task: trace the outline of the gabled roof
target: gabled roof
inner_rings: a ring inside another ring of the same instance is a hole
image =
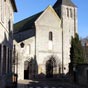
[[[15,0],[10,0],[14,9],[15,12],[17,12],[17,10]]]
[[[23,20],[15,24],[14,25],[14,33],[22,32],[30,29],[33,27],[34,27],[34,23],[37,18],[43,13],[41,12],[39,13],[38,13],[34,15]]]
[[[70,0],[57,0],[57,1],[54,5],[53,7],[56,8],[60,5],[65,5],[75,7],[77,6]]]

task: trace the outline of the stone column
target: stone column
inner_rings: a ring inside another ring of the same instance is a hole
[[[1,49],[2,51],[2,47],[0,43],[0,76],[1,74],[1,60],[2,58],[1,57],[2,53]]]
[[[6,47],[6,73],[8,73],[8,63],[9,65],[8,60],[9,60],[8,57],[8,47]]]
[[[2,68],[3,72],[2,70],[3,74],[6,74],[6,46],[4,44],[3,49],[3,70]]]
[[[1,45],[1,53],[2,51],[1,58],[1,74],[2,76],[3,66],[3,45]]]
[[[9,56],[10,54],[9,63],[9,71],[12,72],[12,51],[11,48],[9,54],[10,52]]]

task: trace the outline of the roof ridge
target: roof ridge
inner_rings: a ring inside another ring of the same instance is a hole
[[[43,11],[40,12],[35,14],[25,18],[15,23],[14,24],[14,25],[24,21],[28,19],[29,18],[33,17],[41,13]]]

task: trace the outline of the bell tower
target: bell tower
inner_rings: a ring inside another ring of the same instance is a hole
[[[61,18],[61,21],[62,21],[62,27],[64,31],[64,26],[66,31],[68,29],[69,31],[73,31],[73,33],[71,32],[71,36],[74,36],[75,33],[77,33],[77,8],[75,4],[71,0],[57,0],[57,2],[54,5],[53,7],[55,10],[57,12],[58,16]],[[68,26],[66,30],[66,26]],[[66,25],[66,24],[68,24]]]
[[[62,72],[66,73],[68,70],[68,65],[70,62],[70,51],[71,43],[70,45],[71,41],[71,37],[74,37],[75,35],[76,32],[77,34],[77,8],[75,4],[70,0],[57,0],[57,1],[54,5],[53,7],[60,18],[61,20],[62,34]]]

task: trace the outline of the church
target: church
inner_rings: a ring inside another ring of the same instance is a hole
[[[77,34],[77,8],[75,4],[70,0],[57,0],[55,4],[53,6],[49,5],[45,10],[38,13],[21,21],[14,24],[14,61],[15,63],[13,67],[14,67],[14,72],[18,74],[18,80],[30,79],[40,77],[56,77],[60,74],[65,73],[63,74],[67,74],[69,70],[70,56],[71,38],[72,36],[73,38],[76,32]]]

